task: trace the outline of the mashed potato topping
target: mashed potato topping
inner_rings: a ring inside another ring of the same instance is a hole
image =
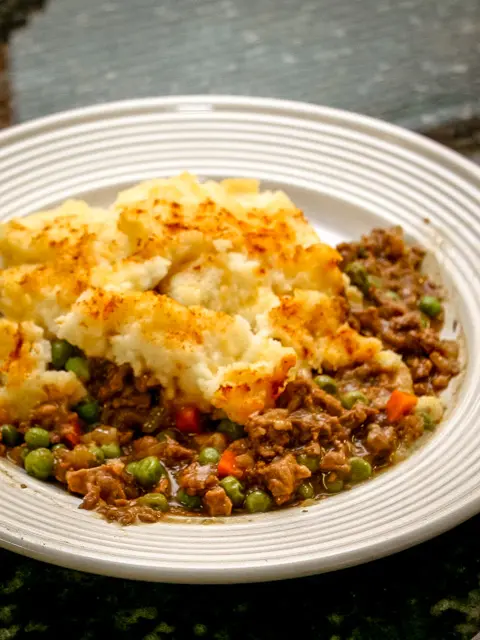
[[[232,419],[243,423],[253,411],[271,406],[294,372],[305,366],[321,371],[323,366],[334,369],[371,360],[381,351],[379,340],[360,336],[346,324],[346,307],[339,253],[321,241],[300,210],[281,192],[260,192],[255,180],[230,180],[201,183],[191,175],[185,174],[174,178],[148,181],[121,193],[110,210],[92,209],[82,202],[69,201],[54,210],[10,221],[0,226],[0,250],[4,268],[0,273],[0,289],[2,381],[0,404],[13,418],[43,400],[62,394],[77,403],[84,389],[72,374],[47,370],[51,358],[48,339],[64,338],[90,356],[106,358],[118,364],[129,363],[137,374],[148,372],[179,402],[197,405],[201,410],[221,409]]]
[[[252,412],[274,402],[277,388],[283,386],[289,371],[296,363],[295,352],[261,333],[254,334],[245,320],[239,316],[232,316],[219,312],[213,312],[198,306],[186,307],[167,296],[149,292],[114,293],[101,290],[88,290],[74,305],[71,312],[58,319],[59,328],[58,335],[79,346],[89,355],[104,357],[115,362],[131,364],[136,375],[148,370],[170,393],[177,393],[203,410],[208,410],[210,405],[225,409],[229,415],[243,422]],[[237,386],[242,388],[242,394],[235,403],[230,396]]]
[[[51,351],[50,342],[43,337],[43,330],[30,321],[19,324],[3,318],[0,322],[0,413],[4,419],[26,419],[30,411],[37,405],[52,400],[66,400],[73,404],[77,403],[85,394],[84,387],[72,372],[46,370],[51,359]]]

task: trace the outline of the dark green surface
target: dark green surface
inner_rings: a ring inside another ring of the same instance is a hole
[[[120,638],[153,640],[203,637],[218,640],[265,640],[283,638],[331,640],[427,640],[470,639],[480,627],[480,557],[478,552],[480,535],[480,517],[476,517],[455,530],[427,543],[392,557],[351,569],[309,578],[266,584],[210,587],[140,583],[93,576],[57,568],[19,557],[5,551],[0,551],[0,640],[47,638],[89,639],[94,638]],[[198,631],[207,631],[200,637]]]

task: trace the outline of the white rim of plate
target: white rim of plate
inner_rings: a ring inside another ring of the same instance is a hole
[[[0,133],[0,202],[2,218],[27,213],[76,195],[157,175],[169,175],[185,169],[204,176],[246,176],[310,189],[352,204],[402,226],[434,253],[455,294],[455,313],[460,320],[469,353],[479,353],[480,333],[474,324],[480,315],[480,169],[455,153],[419,135],[368,117],[330,108],[280,100],[222,96],[185,96],[132,100],[73,110],[15,127]],[[106,523],[92,513],[77,509],[78,499],[33,479],[5,461],[0,461],[0,543],[7,548],[32,557],[79,570],[143,580],[200,583],[247,582],[295,577],[354,565],[398,551],[443,532],[480,511],[480,359],[469,358],[454,409],[437,434],[406,461],[371,482],[313,506],[208,524],[172,522],[125,528]]]

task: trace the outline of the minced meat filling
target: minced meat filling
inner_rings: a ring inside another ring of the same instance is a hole
[[[405,245],[401,228],[388,230],[375,230],[359,242],[341,244],[338,249],[343,259],[342,268],[351,281],[347,291],[350,324],[363,335],[378,337],[386,348],[400,355],[402,359],[380,360],[344,370],[318,372],[305,370],[287,385],[274,407],[251,415],[244,426],[217,415],[202,414],[194,407],[178,407],[166,398],[161,387],[146,375],[136,378],[128,365],[117,366],[104,360],[87,359],[77,352],[70,367],[86,382],[89,395],[73,412],[60,403],[49,403],[36,408],[27,422],[1,426],[0,452],[38,478],[52,478],[83,498],[82,507],[99,511],[105,518],[127,524],[160,520],[167,513],[226,517],[244,511],[252,513],[321,497],[347,489],[402,458],[409,447],[427,430],[432,430],[442,417],[442,405],[436,396],[459,371],[457,343],[439,338],[444,318],[440,289],[420,272],[424,251]],[[56,344],[57,357],[61,360],[62,348],[71,355],[71,345]]]
[[[440,339],[439,333],[444,321],[439,289],[440,288],[419,271],[425,252],[417,247],[406,248],[401,228],[387,230],[375,230],[357,243],[343,243],[337,247],[343,258],[343,269],[351,278],[352,283],[360,288],[364,298],[361,303],[351,303],[349,323],[362,334],[378,337],[386,347],[400,354],[410,370],[416,395],[428,395],[446,388],[451,378],[458,374],[458,344],[454,341]]]

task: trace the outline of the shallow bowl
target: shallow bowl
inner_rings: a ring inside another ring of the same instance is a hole
[[[223,521],[173,521],[124,528],[104,521],[94,513],[78,509],[80,500],[55,487],[35,480],[5,460],[0,460],[0,543],[6,548],[42,560],[85,571],[145,580],[199,583],[221,583],[272,580],[327,571],[366,561],[403,549],[444,531],[480,510],[480,330],[477,323],[480,316],[480,170],[465,159],[422,137],[386,123],[329,108],[275,100],[208,96],[136,100],[75,110],[19,126],[0,134],[0,216],[5,219],[54,205],[69,197],[81,197],[93,204],[108,205],[120,189],[145,178],[167,176],[186,170],[203,177],[217,178],[239,176],[260,178],[264,186],[284,189],[309,216],[326,243],[354,239],[376,226],[402,225],[409,240],[418,242],[428,249],[427,271],[442,281],[448,293],[446,334],[461,326],[464,349],[464,371],[446,397],[449,407],[447,417],[433,437],[419,448],[406,461],[364,485],[305,508],[297,507],[262,515],[234,517]]]

